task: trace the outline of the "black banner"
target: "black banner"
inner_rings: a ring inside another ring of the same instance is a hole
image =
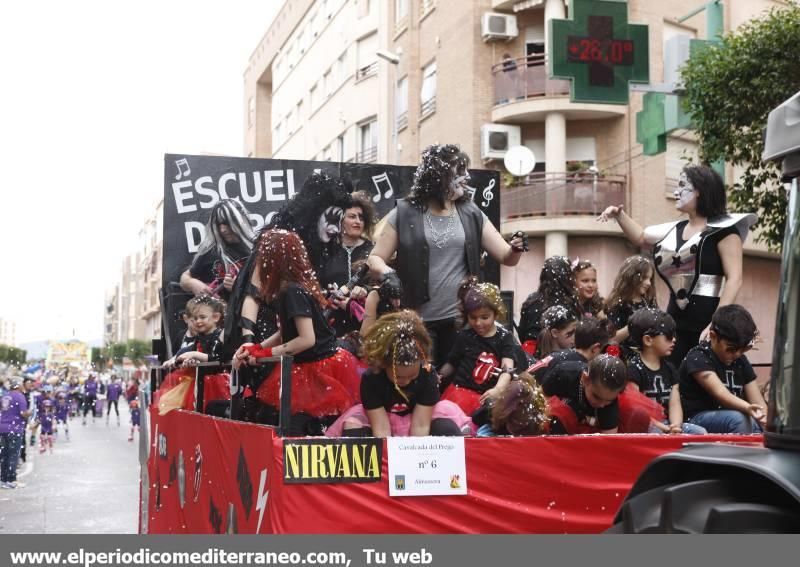
[[[284,471],[283,482],[288,484],[295,483],[359,483],[380,481],[381,475],[383,440],[375,438],[330,439],[325,438],[284,440]]]
[[[177,282],[182,272],[188,268],[202,238],[212,208],[221,198],[239,199],[249,212],[251,222],[257,231],[301,188],[305,179],[315,171],[321,171],[336,177],[345,177],[351,180],[355,189],[371,195],[380,218],[395,206],[395,200],[406,195],[411,187],[415,167],[390,165],[266,159],[165,154],[162,280],[165,287],[171,282]],[[499,227],[499,172],[485,170],[470,170],[471,184],[476,190],[474,200],[495,226]],[[486,265],[485,279],[499,284],[499,266],[492,262]]]

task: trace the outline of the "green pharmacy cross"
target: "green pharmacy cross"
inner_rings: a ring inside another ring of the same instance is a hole
[[[572,0],[573,20],[554,19],[549,21],[549,73],[552,78],[572,79],[571,102],[627,104],[629,99],[629,82],[649,83],[649,58],[648,29],[646,25],[628,23],[626,0]]]

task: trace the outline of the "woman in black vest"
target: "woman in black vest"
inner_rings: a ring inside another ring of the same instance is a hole
[[[524,235],[516,235],[508,244],[466,193],[470,177],[468,172],[469,158],[457,145],[431,145],[424,150],[409,197],[397,201],[397,207],[386,216],[387,221],[368,260],[371,270],[398,287],[402,281],[402,304],[419,312],[433,341],[433,359],[437,368],[445,363],[456,334],[457,290],[466,275],[480,276],[480,257],[483,249],[498,262],[508,266],[516,266],[526,246]],[[386,263],[396,253],[396,274]]]
[[[743,242],[756,219],[754,214],[727,214],[724,181],[714,170],[704,165],[687,165],[682,172],[675,193],[676,209],[689,218],[642,228],[624,212],[622,205],[607,207],[598,220],[604,221],[615,219],[626,236],[634,245],[651,247],[657,273],[669,288],[670,296],[667,312],[676,320],[676,344],[670,359],[677,367],[681,363],[687,352],[708,334],[712,316],[719,306],[734,303],[742,282]]]

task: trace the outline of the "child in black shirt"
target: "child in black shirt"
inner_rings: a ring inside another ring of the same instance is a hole
[[[720,307],[713,316],[708,341],[703,342],[689,351],[680,368],[679,377],[681,400],[684,413],[690,422],[701,426],[711,433],[736,433],[743,434],[760,432],[766,423],[765,402],[756,381],[756,376],[745,354],[752,346],[758,330],[749,312],[740,305],[733,304]]]
[[[497,317],[504,317],[505,309],[498,286],[490,283],[481,283],[473,276],[466,279],[459,289],[459,306],[469,325],[466,329],[459,331],[447,362],[440,370],[443,381],[453,381],[444,391],[443,399],[456,403],[467,415],[471,415],[484,401],[497,398],[510,382],[515,364],[516,341],[510,332],[495,323]],[[494,371],[500,369],[499,375]]]
[[[626,259],[616,277],[612,291],[606,301],[606,306],[605,310],[616,331],[615,341],[624,347],[629,346],[626,342],[629,336],[628,325],[628,320],[635,311],[644,307],[657,308],[653,279],[655,271],[652,261],[642,256],[636,255]],[[628,350],[623,349],[627,358]]]
[[[534,376],[538,383],[542,384],[546,374],[553,370],[563,362],[575,362],[582,363],[584,367],[593,359],[604,351],[612,334],[606,320],[601,320],[591,317],[580,319],[576,327],[574,338],[574,348],[560,350],[552,353],[530,367],[528,371]]]
[[[661,404],[669,419],[662,421],[652,420],[650,427],[650,433],[666,433],[705,434],[707,430],[697,425],[683,422],[683,411],[681,405],[677,371],[667,359],[675,346],[675,322],[671,316],[659,310],[647,308],[636,311],[628,321],[631,342],[636,349],[628,360],[628,378],[643,394]]]
[[[321,433],[321,423],[332,420],[359,400],[358,386],[362,367],[359,362],[351,353],[338,347],[334,333],[323,315],[323,308],[327,306],[304,244],[296,233],[280,229],[270,229],[262,232],[257,245],[257,262],[250,282],[257,287],[262,300],[275,305],[281,329],[261,343],[244,343],[234,355],[234,366],[238,367],[245,361],[254,366],[259,358],[292,355],[291,411],[297,424],[308,423],[299,428],[302,433]],[[280,407],[280,365],[275,365],[266,380],[262,382],[257,391],[258,400],[276,409]]]
[[[546,395],[530,374],[523,372],[504,390],[488,411],[488,420],[478,430],[477,435],[481,437],[491,437],[501,435],[526,436],[533,436],[547,433],[549,429],[549,416]]]
[[[456,404],[439,399],[438,380],[428,361],[431,341],[422,321],[414,311],[405,310],[381,316],[364,337],[364,351],[371,368],[361,377],[361,403],[345,412],[326,432],[326,436],[373,436],[377,437],[400,436],[457,435],[472,431],[471,420]]]

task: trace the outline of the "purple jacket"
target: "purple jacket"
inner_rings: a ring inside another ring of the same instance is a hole
[[[13,390],[3,395],[0,399],[0,434],[5,433],[11,433],[20,434],[24,432],[26,418],[22,416],[22,412],[27,411],[28,405],[24,395],[17,391]]]

